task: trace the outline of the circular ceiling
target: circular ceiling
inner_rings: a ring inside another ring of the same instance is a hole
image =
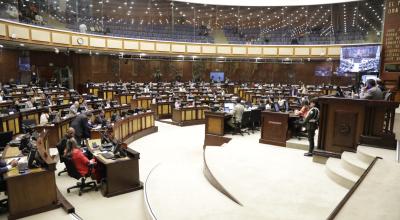
[[[358,0],[308,0],[306,1],[296,0],[249,0],[245,1],[241,0],[217,0],[219,1],[211,0],[175,0],[175,1],[192,3],[203,4],[215,5],[236,6],[247,6],[245,7],[252,6],[295,6],[316,5],[329,4],[340,3],[349,2],[360,1]]]

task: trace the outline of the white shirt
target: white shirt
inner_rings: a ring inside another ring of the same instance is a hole
[[[49,115],[46,113],[42,113],[40,117],[40,125],[44,125],[48,123],[48,121]]]
[[[81,33],[86,33],[87,29],[87,26],[84,24],[80,24],[79,29]]]

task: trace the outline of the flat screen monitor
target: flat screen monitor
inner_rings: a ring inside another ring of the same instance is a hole
[[[362,74],[361,79],[364,84],[366,84],[367,80],[372,79],[377,80],[375,79],[379,79],[378,78],[377,74],[368,75],[367,73],[367,75],[363,75]]]
[[[24,57],[19,57],[19,64],[18,62],[19,70],[22,71],[30,71],[30,60],[29,56],[22,56]]]
[[[210,72],[210,78],[212,81],[219,82],[223,82],[224,80],[224,72]]]
[[[315,76],[323,76],[321,77],[327,76],[331,76],[332,74],[332,66],[330,65],[319,65],[321,66],[316,66],[315,69]]]
[[[224,103],[224,112],[231,112],[232,111],[234,107],[234,103]]]
[[[285,101],[285,111],[289,111],[289,102],[287,101]]]
[[[379,72],[380,60],[381,46],[375,45],[369,46],[360,46],[342,47],[340,57],[340,64],[338,72],[343,73],[369,72]]]

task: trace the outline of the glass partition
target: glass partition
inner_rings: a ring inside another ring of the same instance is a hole
[[[160,0],[8,0],[0,2],[0,18],[36,25],[60,29],[96,34],[134,38],[157,40],[191,42],[228,44],[259,44],[263,45],[274,44],[282,45],[289,44],[336,44],[359,43],[380,43],[383,19],[384,0],[374,0],[322,5],[282,7],[246,7],[196,4],[190,3]]]

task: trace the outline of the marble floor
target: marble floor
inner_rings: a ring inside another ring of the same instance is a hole
[[[131,143],[129,147],[140,152],[140,177],[143,182],[148,178],[149,190],[147,196],[158,220],[165,219],[241,219],[245,216],[255,219],[293,219],[296,213],[302,216],[313,216],[307,219],[317,219],[316,216],[324,216],[334,203],[345,194],[347,190],[333,184],[324,174],[323,165],[311,162],[311,158],[305,158],[302,150],[258,144],[259,132],[250,135],[240,136],[234,136],[229,149],[217,148],[211,148],[206,151],[212,168],[219,178],[243,203],[244,207],[239,207],[209,184],[203,174],[203,155],[204,125],[181,127],[164,123],[156,122],[159,131]],[[66,188],[75,184],[75,180],[64,174],[55,179],[60,190],[70,203],[75,206],[76,214],[84,220],[120,219],[129,220],[146,220],[146,207],[143,190],[125,194],[110,198],[103,197],[100,192],[91,192],[78,196],[77,192],[66,193]],[[24,218],[29,220],[66,219],[75,219],[61,209],[52,211]],[[332,193],[327,193],[325,199],[318,196],[327,187],[332,189]],[[317,211],[318,205],[306,206],[315,199],[320,203],[323,211]],[[241,165],[234,160],[243,161],[246,169],[236,172]],[[260,176],[259,181],[254,181],[261,171],[269,174]],[[266,213],[273,211],[274,206],[278,210],[273,215]],[[236,179],[239,174],[244,185]],[[248,191],[250,186],[252,193],[248,194],[243,192]],[[260,186],[265,184],[264,188],[258,192]],[[0,219],[6,219],[6,215],[1,215]],[[311,182],[306,179],[317,177]],[[59,170],[63,169],[63,165],[58,165]]]

